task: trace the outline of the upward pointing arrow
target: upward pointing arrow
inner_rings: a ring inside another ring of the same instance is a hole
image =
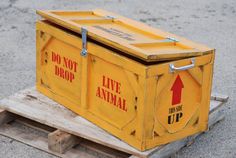
[[[179,75],[176,77],[176,79],[173,85],[172,86],[171,91],[173,91],[172,96],[172,105],[175,105],[180,103],[181,101],[182,88],[184,88],[183,82],[182,81]]]

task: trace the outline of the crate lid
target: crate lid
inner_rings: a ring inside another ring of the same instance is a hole
[[[72,11],[38,10],[37,13],[46,19],[56,24],[73,31],[81,34],[81,28],[87,29],[88,33],[88,37],[114,48],[127,54],[143,60],[147,62],[158,61],[174,60],[176,59],[197,56],[209,53],[211,49],[203,45],[195,43],[186,39],[167,32],[162,31],[158,29],[155,29],[140,22],[135,21],[107,11],[98,9],[90,11]]]

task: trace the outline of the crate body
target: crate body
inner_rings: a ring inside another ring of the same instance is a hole
[[[37,90],[71,110],[85,118],[136,148],[142,151],[153,148],[153,147],[174,141],[207,129],[208,118],[214,59],[214,50],[188,41],[187,42],[189,46],[174,43],[168,44],[160,42],[153,44],[145,43],[140,43],[139,36],[133,38],[138,40],[134,45],[140,48],[146,49],[148,53],[140,55],[138,49],[132,52],[132,47],[125,52],[122,46],[112,47],[104,39],[100,39],[101,43],[93,39],[89,39],[86,44],[87,50],[87,55],[81,55],[82,47],[82,42],[81,35],[74,29],[63,28],[64,24],[59,22],[60,26],[48,21],[38,21],[36,25],[37,68],[36,81]],[[122,34],[122,37],[129,41],[132,36]],[[161,50],[157,56],[151,54],[157,50]],[[171,66],[175,68],[184,68],[181,70],[172,71]],[[88,34],[96,39],[100,37],[93,34]],[[153,38],[154,37],[147,33],[145,36]],[[68,14],[64,14],[67,18],[71,18]],[[166,33],[157,32],[164,36]],[[146,61],[139,60],[146,57]],[[88,12],[81,14],[87,16]],[[121,36],[116,30],[116,35]],[[127,56],[126,53],[132,54]],[[184,38],[182,41],[186,42]]]
[[[190,70],[173,73],[169,73],[169,64],[172,63],[179,66],[191,63],[190,59],[185,59],[148,66],[139,63],[128,58],[124,57],[98,45],[89,42],[87,58],[80,55],[81,47],[81,38],[77,37],[51,25],[41,22],[37,22],[37,89],[41,92],[111,133],[140,150],[145,150],[198,132],[207,129],[208,114],[214,56],[213,52],[203,56],[196,57],[196,66]],[[180,76],[183,90],[180,104],[173,105],[173,85],[179,81]]]

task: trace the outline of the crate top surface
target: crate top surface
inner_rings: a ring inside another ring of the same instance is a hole
[[[173,34],[156,29],[146,25],[140,22],[135,21],[113,13],[98,9],[90,11],[64,11],[54,10],[38,10],[37,13],[47,20],[51,21],[51,22],[61,26],[74,32],[81,34],[81,28],[85,28],[88,32],[88,37],[99,42],[123,52],[127,54],[143,60],[148,62],[155,61],[160,61],[173,60],[183,58],[203,55],[209,53],[212,49],[200,44],[191,41]]]

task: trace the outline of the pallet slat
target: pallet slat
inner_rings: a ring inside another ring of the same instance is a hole
[[[54,152],[48,149],[48,141],[47,137],[44,137],[31,132],[23,131],[22,131],[15,127],[7,124],[4,125],[0,127],[0,134],[4,136],[8,137],[29,145],[36,148],[48,153],[58,156],[62,158],[78,158],[78,155],[82,156],[80,157],[92,158],[96,158],[96,156],[94,156],[85,152],[86,151],[82,151],[74,149],[73,148],[64,154],[61,154],[57,152]]]
[[[139,151],[113,136],[85,119],[75,114],[69,110],[36,91],[34,87],[19,92],[7,98],[0,100],[0,107],[8,111],[13,113],[35,121],[48,126],[71,134],[94,142],[108,147],[112,149],[108,150],[111,154],[113,149],[120,151],[130,154],[134,157],[136,156],[141,157],[158,157],[169,156],[171,155],[187,144],[191,144],[191,143],[199,134],[165,145],[157,147],[153,149],[143,152]],[[209,122],[209,126],[211,126],[223,118],[223,114],[218,110],[221,106],[224,103],[228,100],[228,96],[220,96],[216,95],[211,98],[211,102]],[[0,127],[0,134],[11,137],[23,142],[25,141],[15,136],[16,133],[9,134]],[[44,140],[43,147],[38,148],[50,153],[56,153],[44,148],[46,148],[48,141]],[[26,145],[27,144],[33,143],[32,146],[36,147],[38,145],[31,141],[26,140]],[[64,154],[59,154],[58,156],[62,157],[66,154],[70,153],[74,150],[73,148]],[[87,147],[96,148],[92,145],[87,143]],[[73,158],[73,153],[71,157],[67,155],[68,158]],[[80,143],[82,144],[86,146],[86,143]]]
[[[2,125],[11,121],[14,120],[14,119],[13,115],[8,112],[8,111],[1,109],[0,110],[0,125]]]
[[[64,153],[76,145],[80,143],[82,139],[79,139],[79,137],[77,137],[66,132],[64,132],[60,130],[57,130],[48,134],[48,148],[53,151],[56,152],[63,154]]]
[[[19,92],[7,98],[0,101],[0,107],[7,110],[11,112],[25,117],[47,125],[67,132],[72,134],[95,142],[125,152],[129,153],[134,154],[138,152],[142,155],[142,153],[120,140],[108,133],[103,130],[92,123],[81,117],[68,110],[64,107],[58,104],[52,100],[36,91],[36,88],[31,88]],[[52,116],[53,113],[53,118]]]
[[[224,95],[216,93],[212,93],[211,96],[211,100],[214,100],[223,102],[227,102],[229,97],[226,95]]]

